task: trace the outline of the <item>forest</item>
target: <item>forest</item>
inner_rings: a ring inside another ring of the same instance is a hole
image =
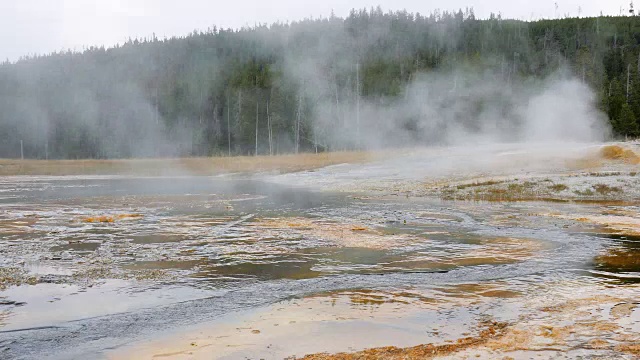
[[[258,155],[362,149],[380,147],[442,144],[439,127],[461,128],[468,132],[476,131],[488,107],[505,119],[494,126],[513,127],[519,114],[514,110],[522,100],[511,95],[526,92],[527,87],[544,86],[543,78],[573,78],[593,90],[595,106],[606,115],[616,138],[640,136],[640,22],[634,16],[579,18],[532,21],[509,20],[493,14],[487,19],[477,19],[472,9],[449,12],[436,11],[428,15],[404,11],[388,12],[375,9],[353,10],[346,18],[330,17],[236,29],[211,28],[181,37],[133,39],[111,48],[97,47],[28,57],[0,64],[0,158],[56,159]],[[426,130],[422,118],[438,117]],[[437,103],[427,112],[419,106],[424,102]],[[419,96],[419,84],[429,83],[428,91]],[[455,109],[450,116],[441,117],[437,114]],[[491,83],[487,90],[478,84]]]

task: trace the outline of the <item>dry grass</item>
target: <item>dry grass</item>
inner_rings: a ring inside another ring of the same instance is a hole
[[[322,167],[344,163],[360,163],[384,157],[382,153],[362,152],[333,152],[329,153],[268,156],[257,156],[194,158],[162,159],[92,160],[23,160],[0,159],[0,176],[25,175],[132,175],[147,176],[170,175],[212,175],[228,173],[267,172],[275,171],[282,172],[292,172],[316,169]]]
[[[597,193],[601,195],[609,195],[613,193],[621,193],[622,189],[618,187],[614,187],[604,184],[597,184],[593,186],[593,187],[596,192]]]
[[[466,184],[457,185],[456,188],[460,190],[461,190],[473,187],[479,187],[496,185],[504,183],[504,181],[497,181],[492,180],[488,181],[482,182],[477,182]]]
[[[550,185],[549,189],[554,192],[559,192],[563,191],[568,190],[568,186],[567,186],[563,184],[555,184],[551,186]]]

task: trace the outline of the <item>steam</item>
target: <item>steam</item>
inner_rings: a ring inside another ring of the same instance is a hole
[[[384,147],[411,146],[452,146],[487,143],[598,142],[610,137],[610,128],[605,114],[599,111],[596,105],[596,96],[589,87],[573,77],[556,75],[542,80],[510,85],[494,73],[479,74],[472,72],[453,71],[448,73],[423,73],[404,88],[401,96],[395,99],[379,98],[374,100],[361,98],[360,105],[350,103],[340,109],[337,101],[323,101],[311,115],[315,131],[321,135],[319,142],[331,144],[335,147],[374,149]],[[345,123],[335,124],[325,120],[343,111]],[[327,93],[315,93],[310,97],[331,98]],[[327,87],[313,87],[320,91]],[[324,83],[320,79],[314,83]]]
[[[270,119],[279,126],[274,135],[280,153],[294,151],[297,136],[320,150],[367,149],[415,146],[451,146],[494,143],[597,142],[607,139],[611,132],[606,116],[597,109],[595,93],[564,68],[543,79],[526,79],[516,76],[518,64],[481,58],[472,66],[456,59],[454,54],[432,71],[407,75],[409,81],[377,85],[392,92],[386,95],[366,94],[365,89],[375,88],[377,84],[366,84],[365,71],[372,61],[394,62],[398,59],[376,58],[375,49],[379,42],[395,42],[390,20],[369,25],[366,32],[351,34],[348,20],[332,18],[326,22],[306,22],[284,26],[264,27],[224,35],[243,42],[259,44],[255,54],[268,54],[277,60],[272,70],[282,76],[283,87],[294,85],[299,96],[299,117],[303,131],[289,129],[294,111],[281,111]],[[226,122],[237,137],[254,139],[249,130],[257,128],[247,120],[256,105],[241,102],[228,86],[225,71],[233,71],[233,64],[185,53],[174,59],[162,59],[158,54],[168,53],[178,40],[157,42],[86,54],[76,63],[73,54],[59,55],[12,64],[0,69],[0,79],[8,90],[0,98],[3,113],[0,117],[0,155],[19,154],[19,134],[28,146],[28,157],[43,158],[52,153],[54,157],[117,157],[180,156],[226,150],[207,148],[210,144],[227,144]],[[445,22],[435,22],[429,41],[432,49],[447,49],[456,43],[461,30]],[[88,152],[78,154],[56,138],[56,132],[70,129]],[[259,154],[268,154],[265,103],[260,103]],[[171,121],[163,120],[158,102],[162,98],[180,102],[180,115],[164,113]],[[314,44],[298,44],[298,35],[317,31]],[[411,56],[400,42],[396,46],[401,57]],[[244,119],[232,113],[242,106]],[[264,101],[268,96],[256,95],[251,101]],[[234,148],[233,152],[248,154],[247,149]],[[162,72],[174,75],[161,78]],[[14,98],[5,94],[16,92]]]

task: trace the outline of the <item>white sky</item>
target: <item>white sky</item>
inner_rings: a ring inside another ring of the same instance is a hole
[[[405,10],[429,14],[433,9],[452,10],[473,6],[477,17],[488,17],[490,12],[501,12],[504,17],[524,19],[551,18],[568,14],[576,17],[580,6],[582,16],[595,16],[602,12],[606,15],[617,15],[628,8],[629,0],[400,0],[201,0],[0,0],[0,59],[17,60],[21,55],[46,53],[70,48],[80,50],[85,46],[96,45],[112,45],[124,41],[129,37],[145,37],[155,33],[158,37],[184,35],[196,29],[205,30],[212,26],[237,28],[246,25],[297,20],[307,17],[328,16],[332,10],[339,16],[346,16],[352,8],[368,8],[379,5],[385,10]],[[557,13],[554,3],[558,1]]]

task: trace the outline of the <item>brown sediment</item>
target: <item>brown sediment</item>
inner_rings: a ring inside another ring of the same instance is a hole
[[[578,352],[592,350],[607,351],[606,355],[617,356],[624,354],[638,355],[638,335],[615,322],[607,320],[605,312],[613,305],[619,303],[630,304],[630,299],[622,300],[614,296],[597,295],[592,297],[565,300],[552,304],[556,298],[543,298],[550,310],[545,312],[535,305],[507,324],[489,321],[464,329],[459,340],[430,340],[429,344],[409,347],[397,346],[384,346],[351,353],[339,352],[343,348],[334,348],[336,353],[315,353],[301,358],[311,360],[399,359],[428,359],[441,357],[452,358],[471,358],[475,357],[508,359],[512,351],[524,356],[534,356],[542,351],[571,356]],[[451,287],[432,288],[427,294],[433,294],[434,298],[427,298],[412,289],[395,292],[381,292],[367,289],[321,294],[303,299],[295,305],[308,312],[312,311],[325,316],[322,306],[341,309],[329,315],[330,320],[345,321],[360,319],[365,309],[367,318],[381,312],[392,316],[399,308],[406,309],[418,305],[417,310],[428,309],[442,311],[472,304],[467,296],[482,296],[494,286],[501,290],[501,284],[481,284],[469,283]],[[289,318],[273,318],[261,315],[259,324],[246,324],[245,334],[253,329],[260,329],[265,344],[279,344],[268,338],[270,331],[266,331],[265,325],[284,324]],[[287,344],[295,334],[285,332],[278,335],[280,344]],[[214,335],[199,334],[199,338],[210,342]],[[281,314],[290,314],[287,307],[280,307],[275,311]],[[628,313],[628,308],[612,310],[611,314]],[[213,350],[207,354],[201,352],[200,359],[217,353]],[[611,291],[604,287],[593,290],[597,293]],[[429,335],[441,339],[439,332],[435,331]],[[194,342],[193,338],[187,338],[184,343]],[[458,302],[455,292],[463,296]],[[322,317],[310,321],[327,321]],[[244,341],[253,342],[247,336]],[[542,299],[533,299],[535,304]],[[423,303],[430,303],[426,306],[419,306]],[[307,352],[321,351],[313,349]],[[345,297],[348,301],[345,307]],[[157,348],[150,349],[157,352]]]
[[[10,312],[6,311],[0,311],[0,328],[6,325],[6,321],[10,315]]]
[[[122,269],[111,266],[97,265],[89,265],[91,266],[79,268],[75,270],[72,276],[74,280],[82,282],[92,282],[96,280],[109,279],[132,280],[136,280],[140,281],[147,280],[168,280],[173,278],[173,276],[169,274],[163,269],[154,268],[142,269]]]
[[[24,284],[36,284],[38,280],[36,277],[29,274],[22,269],[13,267],[0,267],[0,291],[4,290],[12,286],[18,286]]]
[[[618,248],[608,250],[605,254],[597,256],[594,260],[594,263],[598,266],[615,269],[617,271],[636,271],[640,269],[640,249],[633,250]]]
[[[468,284],[460,284],[443,287],[435,287],[434,289],[445,294],[449,297],[458,298],[465,298],[477,296],[488,297],[512,298],[520,296],[521,293],[502,288],[498,285],[490,284],[466,283]]]
[[[633,311],[639,306],[637,304],[629,303],[621,303],[616,305],[612,308],[610,312],[613,317],[617,319],[619,319],[623,317],[627,317],[632,315]]]
[[[530,344],[534,334],[527,330],[515,329],[510,329],[506,332],[498,339],[492,339],[485,344],[487,348],[495,351],[497,350],[507,352],[521,350],[527,350],[530,348]]]
[[[356,305],[370,305],[379,306],[385,304],[394,304],[394,303],[407,305],[412,304],[425,304],[430,305],[436,303],[437,299],[426,297],[420,294],[407,291],[395,292],[390,292],[365,289],[358,289],[360,290],[342,291],[338,291],[326,293],[321,293],[307,298],[312,299],[320,299],[327,298],[336,299],[347,296],[351,304]]]
[[[331,242],[335,245],[345,247],[357,247],[377,249],[384,249],[392,247],[399,242],[403,242],[417,239],[409,235],[403,234],[390,235],[381,230],[347,222],[340,222],[323,219],[299,218],[273,218],[269,219],[259,219],[249,225],[259,228],[263,231],[270,231],[292,233],[312,237],[316,237]]]
[[[594,330],[598,332],[608,332],[612,333],[618,331],[621,327],[614,323],[602,320],[596,321],[587,321],[577,322],[576,325],[584,328]]]
[[[600,156],[587,156],[587,157],[576,159],[567,160],[565,163],[566,167],[572,170],[587,170],[601,168],[604,164],[604,163]]]
[[[553,340],[552,345],[566,345],[566,339],[571,333],[575,331],[573,326],[569,325],[569,326],[556,327],[547,325],[542,325],[538,331],[538,335]]]
[[[113,223],[120,220],[127,220],[138,219],[144,216],[140,214],[119,214],[117,215],[108,215],[89,217],[83,218],[81,222],[90,223]]]
[[[628,213],[617,215],[613,214],[599,215],[583,215],[573,216],[554,213],[542,213],[538,215],[558,218],[572,220],[584,223],[590,223],[595,225],[599,225],[610,230],[612,234],[617,234],[621,236],[636,236],[640,235],[640,217],[632,216],[637,214]]]
[[[602,339],[592,339],[594,340],[590,340],[587,344],[588,349],[589,348],[598,350],[607,349],[611,348],[611,344],[607,341]]]
[[[631,199],[635,191],[631,191],[630,186],[635,186],[635,181],[628,178],[624,181],[619,177],[620,182],[615,185],[607,183],[593,184],[593,178],[602,176],[633,177],[637,176],[637,171],[632,171],[640,162],[640,156],[629,148],[618,145],[611,145],[590,152],[584,159],[570,159],[560,174],[557,170],[553,175],[523,175],[524,179],[511,176],[484,177],[454,181],[424,182],[422,191],[434,193],[444,200],[503,202],[565,202],[600,201],[623,196]],[[581,173],[577,173],[576,170],[591,169],[605,165],[616,171]],[[576,178],[574,177],[587,176],[591,178],[575,190],[576,180],[570,180],[566,183],[562,183],[564,179]],[[589,187],[584,189],[585,183]]]
[[[479,293],[479,295],[484,297],[499,298],[514,298],[521,297],[522,293],[521,292],[506,290],[491,290]]]
[[[360,360],[387,359],[391,360],[410,359],[428,359],[453,354],[474,347],[481,346],[488,343],[491,340],[499,338],[503,336],[507,327],[507,323],[497,322],[488,322],[480,325],[481,329],[478,335],[474,337],[466,337],[458,340],[452,344],[429,344],[406,348],[390,347],[385,347],[375,348],[353,353],[346,353],[330,354],[326,353],[307,355],[301,358],[307,360]]]
[[[572,299],[560,304],[555,305],[548,307],[542,307],[540,310],[544,312],[555,313],[565,312],[569,312],[574,311],[581,307],[615,302],[616,303],[624,301],[617,297],[606,295],[597,295],[591,297],[576,299]]]
[[[629,164],[635,165],[640,164],[640,157],[633,150],[623,147],[619,145],[609,145],[603,147],[600,152],[601,158],[608,160],[613,160],[622,161]]]
[[[366,289],[361,289],[346,291],[345,290],[318,294],[307,298],[327,298],[335,299],[347,296],[353,305],[377,305],[398,303],[399,304],[427,305],[428,308],[432,308],[432,305],[448,303],[449,304],[462,304],[472,298],[514,298],[522,296],[520,292],[504,289],[497,285],[491,284],[460,284],[451,286],[434,288],[437,292],[431,296],[427,296],[422,293],[409,290],[397,291],[385,291]]]
[[[397,291],[387,291],[367,289],[342,290],[317,294],[307,297],[307,299],[330,299],[334,302],[347,298],[352,306],[370,307],[378,309],[387,304],[391,304],[416,307],[425,310],[439,310],[449,306],[465,306],[472,302],[498,298],[505,299],[520,297],[521,293],[502,288],[499,284],[460,284],[458,285],[432,288],[432,292],[426,292],[409,289]]]
[[[640,343],[635,343],[637,344],[625,344],[619,345],[615,348],[617,351],[634,355],[640,356]],[[640,342],[640,339],[637,339],[638,342]]]
[[[611,314],[606,314],[606,309],[611,305],[621,301],[619,298],[606,295],[599,295],[586,298],[572,299],[557,304],[537,309],[548,315],[541,316],[537,313],[533,312],[508,328],[504,336],[486,344],[486,348],[499,352],[551,350],[563,352],[572,349],[585,349],[625,351],[631,353],[638,339],[637,334],[629,333],[629,329],[621,326],[619,319],[615,314],[630,316],[628,302],[622,302],[623,309],[611,310]],[[613,316],[613,320],[606,320],[609,315]]]
[[[540,241],[529,239],[496,237],[489,239],[483,243],[483,248],[463,253],[458,257],[450,261],[456,265],[463,266],[487,264],[509,264],[528,259],[534,256],[539,251],[543,249],[548,245]]]

